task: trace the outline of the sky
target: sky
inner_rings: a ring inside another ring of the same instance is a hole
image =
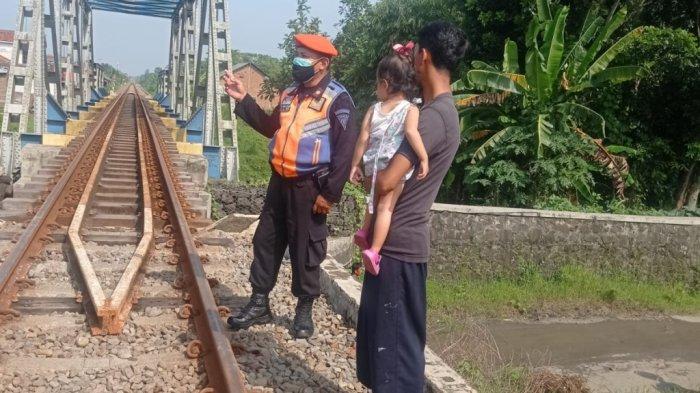
[[[167,65],[169,48],[170,21],[165,19],[144,17],[100,11],[94,11],[94,40],[96,61],[109,63],[130,75],[139,75],[146,70]],[[282,52],[277,46],[287,31],[286,22],[294,17],[297,0],[229,0],[230,31],[233,48],[246,52],[253,52],[282,57]],[[339,0],[309,0],[311,15],[319,17],[322,21],[322,30],[333,37],[337,34],[339,18]],[[18,0],[2,0],[0,7],[0,29],[15,29]]]

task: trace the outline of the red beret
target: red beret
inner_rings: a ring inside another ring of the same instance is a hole
[[[311,34],[298,34],[294,36],[297,46],[305,47],[314,51],[330,57],[338,56],[338,51],[335,47],[327,37],[321,35]]]

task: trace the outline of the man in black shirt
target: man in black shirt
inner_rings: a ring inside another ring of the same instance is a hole
[[[272,319],[268,294],[274,287],[285,250],[289,246],[292,268],[292,293],[299,299],[291,332],[295,338],[307,338],[313,335],[312,305],[320,293],[320,263],[325,259],[328,233],[325,219],[333,204],[339,202],[349,174],[352,156],[358,133],[354,125],[355,108],[349,93],[329,74],[331,58],[337,56],[338,52],[329,40],[323,36],[302,34],[296,36],[297,55],[292,64],[295,83],[280,94],[280,103],[270,115],[264,112],[246,91],[241,81],[227,71],[225,76],[226,92],[238,102],[235,113],[260,133],[270,139],[270,163],[273,170],[259,224],[253,239],[254,257],[251,267],[250,280],[253,293],[249,302],[240,312],[228,319],[227,323],[234,329],[244,329],[256,324],[269,323]]]
[[[414,50],[414,66],[421,86],[424,105],[420,110],[419,131],[429,157],[430,171],[425,180],[417,180],[416,175],[407,181],[393,211],[390,230],[382,251],[381,269],[378,276],[365,275],[362,291],[357,330],[357,371],[359,380],[375,393],[393,392],[422,393],[424,388],[426,328],[426,284],[430,239],[428,214],[460,143],[460,131],[458,115],[451,92],[451,73],[462,59],[468,45],[464,33],[452,25],[444,22],[433,22],[424,27],[419,34],[418,43]],[[386,169],[377,174],[376,185],[378,194],[385,194],[395,189],[406,175],[420,161],[408,142],[404,141]]]

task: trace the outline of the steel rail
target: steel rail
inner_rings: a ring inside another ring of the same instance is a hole
[[[13,301],[18,290],[17,286],[18,280],[26,275],[38,253],[43,247],[43,243],[52,241],[49,237],[52,226],[56,226],[55,220],[59,217],[59,207],[69,199],[70,185],[79,181],[78,167],[82,164],[96,139],[102,135],[110,122],[116,122],[117,116],[123,105],[126,96],[124,89],[118,98],[109,104],[101,115],[99,120],[86,137],[67,167],[19,238],[12,250],[0,267],[0,315],[19,316],[19,313],[11,308]]]
[[[139,165],[139,174],[141,183],[142,217],[142,236],[127,265],[111,295],[106,297],[80,235],[89,207],[97,188],[97,182],[106,163],[106,155],[114,134],[116,123],[112,124],[104,141],[98,157],[82,196],[68,231],[68,239],[84,281],[96,318],[91,325],[92,334],[119,334],[125,323],[132,306],[133,291],[138,277],[138,273],[149,256],[154,242],[153,231],[153,222],[149,183],[143,149],[142,137],[138,119],[138,108],[134,101],[137,132]],[[128,92],[127,95],[132,94],[136,96],[135,92]]]
[[[174,250],[179,248],[180,264],[184,274],[185,288],[189,290],[193,318],[197,334],[201,341],[189,343],[188,352],[193,352],[203,359],[209,382],[209,386],[202,392],[239,393],[246,390],[228,338],[224,332],[218,307],[216,303],[193,238],[178,193],[178,187],[170,168],[170,159],[163,146],[165,142],[157,129],[153,126],[150,113],[143,98],[139,95],[138,100],[146,115],[145,120],[152,144],[156,152],[157,162],[164,187],[165,198],[169,213],[168,217],[174,229],[175,242]]]

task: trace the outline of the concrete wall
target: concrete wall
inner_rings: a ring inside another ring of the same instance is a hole
[[[447,276],[457,272],[484,277],[516,273],[519,263],[535,263],[545,272],[554,272],[560,265],[568,263],[581,264],[602,272],[621,270],[641,279],[681,281],[695,286],[700,280],[700,218],[631,216],[602,214],[595,214],[435,204],[431,217],[431,274]]]
[[[266,195],[267,186],[253,186],[242,184],[236,184],[224,181],[212,181],[209,183],[211,191],[213,197],[221,207],[224,214],[234,214],[232,213],[259,215],[262,209]],[[359,209],[357,204],[353,197],[344,195],[341,200],[332,210],[327,220],[331,236],[347,236],[353,234],[362,222],[364,215],[364,211]]]
[[[27,144],[21,150],[21,176],[20,183],[29,182],[33,176],[36,176],[39,170],[48,165],[49,161],[57,156],[63,147],[57,146],[33,144]]]
[[[249,64],[233,72],[243,81],[244,85],[249,94],[256,99],[257,103],[265,110],[272,110],[278,104],[278,100],[267,100],[261,96],[261,88],[266,76],[258,71],[256,68]]]

